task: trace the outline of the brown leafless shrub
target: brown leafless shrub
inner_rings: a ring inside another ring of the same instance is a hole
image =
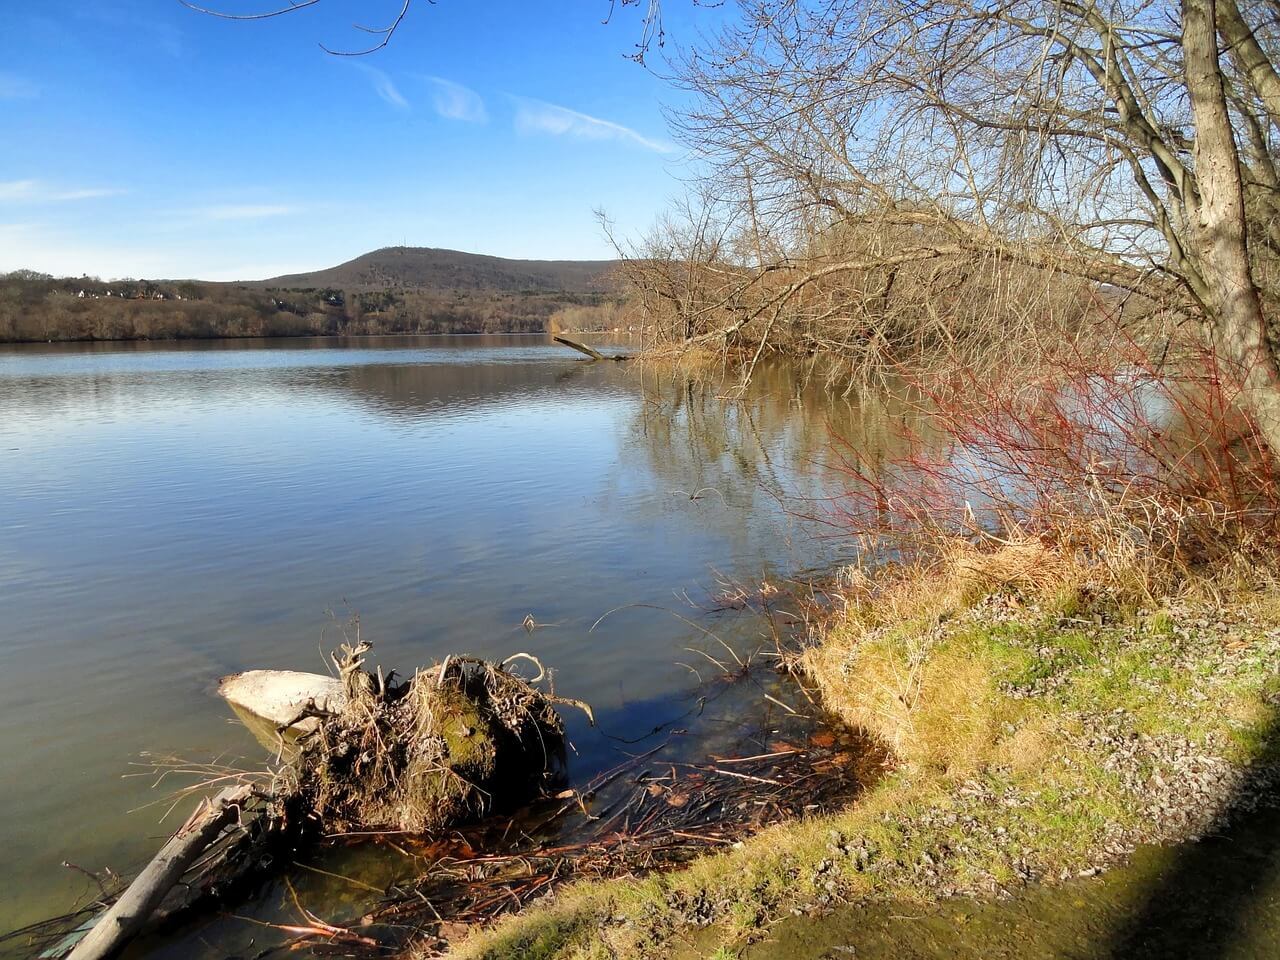
[[[625,251],[622,275],[631,293],[634,311],[656,347],[712,349],[744,365],[745,378],[763,356],[782,355],[810,360],[835,386],[886,380],[925,370],[941,375],[959,367],[977,373],[1042,362],[1052,351],[1079,345],[1094,335],[1097,327],[1124,325],[1153,336],[1167,328],[1170,315],[1158,302],[1077,276],[953,242],[945,222],[903,224],[892,217],[830,222],[791,242],[785,254],[754,262],[740,254],[742,239],[710,213],[686,211],[683,225],[669,217],[639,245]]]

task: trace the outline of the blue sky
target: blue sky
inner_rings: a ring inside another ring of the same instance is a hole
[[[254,278],[335,264],[373,248],[404,243],[528,258],[597,258],[611,255],[592,213],[603,207],[626,234],[642,230],[679,192],[687,169],[661,114],[675,94],[663,81],[625,58],[641,34],[636,8],[619,8],[608,25],[609,0],[417,0],[389,48],[365,58],[329,57],[317,45],[351,48],[368,41],[350,23],[390,20],[398,0],[332,0],[276,20],[239,24],[198,15],[172,0],[43,0],[8,12],[0,46],[0,112],[6,143],[0,158],[0,271],[23,267],[67,275]],[[667,3],[668,28],[692,33],[676,4]],[[254,11],[254,0],[224,0],[221,10]]]

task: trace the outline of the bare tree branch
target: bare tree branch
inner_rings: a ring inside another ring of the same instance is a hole
[[[327,53],[337,56],[365,56],[384,48],[388,45],[407,14],[413,0],[404,0],[403,5],[393,21],[385,28],[371,28],[356,24],[352,25],[357,29],[364,32],[381,36],[381,41],[367,48],[353,51],[341,51],[332,49],[321,43],[321,48]],[[428,3],[434,4],[436,0],[427,0]]]
[[[203,7],[186,0],[178,0],[182,5],[196,12],[222,19],[244,21],[268,19],[285,15],[319,4],[322,0],[298,0],[298,2],[290,2],[289,6],[269,11],[245,14],[235,14]]]
[[[240,21],[255,21],[271,19],[295,13],[320,4],[323,0],[290,0],[289,6],[255,13],[239,14],[204,7],[187,0],[178,0],[182,5],[196,12],[221,19]],[[387,27],[373,28],[356,23],[352,25],[354,29],[381,37],[379,42],[366,48],[354,50],[335,50],[320,42],[321,49],[333,56],[365,56],[385,48],[390,42],[412,6],[413,0],[403,0],[402,5],[393,20]],[[436,0],[425,0],[433,5]]]

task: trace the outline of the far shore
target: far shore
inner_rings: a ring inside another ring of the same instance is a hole
[[[225,335],[204,337],[196,336],[156,338],[146,337],[114,338],[85,338],[40,340],[36,339],[0,339],[0,347],[80,345],[111,345],[134,344],[167,345],[202,343],[244,344],[250,342],[275,343],[294,343],[310,340],[331,342],[352,340],[359,341],[396,340],[432,338],[440,339],[451,338],[514,337],[533,339],[549,339],[553,334],[549,331],[499,331],[485,332],[469,331],[465,332],[399,333],[353,333],[277,335],[266,336],[252,335]],[[578,336],[618,336],[633,337],[642,334],[640,330],[565,330],[556,332]]]

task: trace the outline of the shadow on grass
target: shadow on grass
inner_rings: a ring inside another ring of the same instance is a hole
[[[1193,960],[1227,958],[1280,957],[1280,811],[1275,802],[1280,791],[1273,778],[1258,769],[1244,782],[1227,809],[1226,826],[1201,840],[1167,851],[1161,866],[1144,886],[1137,910],[1119,924],[1107,956],[1113,959],[1178,957]],[[1267,738],[1274,754],[1277,729],[1274,723]]]
[[[1061,885],[1033,885],[1004,900],[956,898],[926,906],[894,902],[843,907],[819,918],[804,916],[781,921],[765,940],[742,951],[743,960],[840,960],[852,956],[868,960],[1213,960],[1269,960],[1280,957],[1280,790],[1260,769],[1247,779],[1223,809],[1223,827],[1197,842],[1171,847],[1142,847],[1129,863],[1095,878],[1073,879]],[[1272,725],[1270,753],[1280,729]]]

